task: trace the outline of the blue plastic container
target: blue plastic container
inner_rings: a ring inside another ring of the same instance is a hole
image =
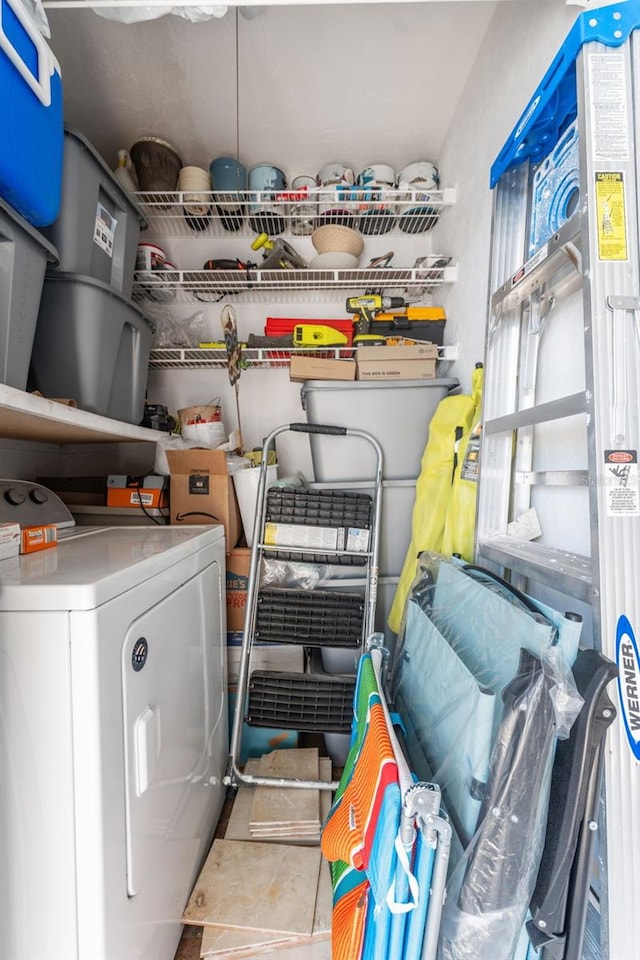
[[[0,195],[33,226],[47,226],[56,219],[60,207],[63,147],[63,100],[60,68],[48,45],[31,20],[20,0],[0,0],[0,166]]]

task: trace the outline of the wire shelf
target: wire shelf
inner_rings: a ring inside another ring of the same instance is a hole
[[[261,348],[248,348],[241,345],[241,368],[263,368],[287,367],[292,356],[302,356],[327,359],[352,360],[356,358],[356,347],[291,348],[285,349]],[[207,348],[164,347],[151,349],[149,369],[176,369],[227,368],[228,356],[225,349]],[[439,347],[437,352],[440,360],[457,360],[457,346],[448,345]]]
[[[251,236],[264,232],[272,236],[286,234],[295,237],[309,236],[316,227],[332,223],[342,224],[359,230],[366,236],[380,236],[390,234],[414,236],[428,232],[435,226],[444,208],[455,203],[455,188],[425,192],[401,190],[375,191],[350,187],[338,192],[319,188],[309,191],[291,191],[274,194],[262,192],[140,192],[133,195],[148,224],[148,234],[158,237],[217,237],[229,239]]]
[[[389,295],[403,296],[413,301],[431,293],[442,284],[457,280],[457,266],[449,263],[449,258],[430,258],[432,265],[403,269],[379,268],[344,270],[313,270],[309,269],[289,270],[181,270],[137,271],[134,277],[133,300],[166,303],[217,302],[232,298],[237,302],[266,302],[276,299],[281,302],[318,302],[335,300],[338,293],[350,292],[354,295],[371,291],[377,292],[383,290]]]

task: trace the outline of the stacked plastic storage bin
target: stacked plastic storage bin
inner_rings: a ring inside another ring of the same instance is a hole
[[[60,67],[22,0],[0,0],[0,231],[0,383],[26,390],[31,352],[46,266],[57,263],[58,253],[36,228],[50,224],[57,217],[60,201],[63,130],[62,107],[62,84]]]
[[[439,402],[459,385],[456,379],[435,379],[431,380],[329,381],[306,381],[301,389],[302,403],[309,424],[330,424],[366,431],[375,437],[382,447],[384,459],[379,557],[378,601],[376,608],[376,630],[385,634],[386,644],[392,648],[395,640],[386,622],[411,536],[411,519],[421,458],[427,441],[430,421]],[[310,437],[312,462],[317,487],[354,483],[354,489],[362,489],[374,471],[374,456],[366,444],[356,438],[350,441],[347,451],[337,438],[313,433]],[[321,648],[324,671],[333,675],[356,674],[357,664],[352,652],[328,645]],[[328,731],[325,735],[326,747],[336,763],[344,762],[350,737]],[[354,584],[346,580],[341,584],[344,590],[354,589]]]
[[[153,328],[149,320],[131,300],[137,245],[141,229],[147,225],[136,205],[120,185],[103,159],[80,132],[65,126],[60,214],[45,233],[58,251],[59,263],[46,274],[33,347],[30,384],[48,397],[73,397],[82,409],[137,425],[142,419]]]

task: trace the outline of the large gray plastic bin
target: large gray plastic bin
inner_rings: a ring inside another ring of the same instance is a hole
[[[77,130],[65,126],[61,209],[57,220],[44,231],[59,252],[59,271],[93,277],[110,285],[127,298],[131,296],[137,249],[141,229],[147,225],[141,211],[115,178],[107,165],[88,140]]]
[[[58,259],[56,250],[44,237],[4,201],[0,201],[0,382],[24,391],[27,386],[29,366],[44,278],[47,264],[56,264]]]
[[[136,306],[119,295],[108,285],[92,278],[73,275],[51,274],[46,277],[33,347],[31,369],[31,386],[49,397],[74,398],[82,409],[137,425],[142,420],[153,329],[150,322]]]
[[[378,564],[380,577],[400,576],[411,538],[412,516],[416,490],[416,479],[403,479],[401,480],[384,480],[382,486],[382,495],[380,537],[378,547]],[[349,489],[353,492],[364,493],[373,496],[375,492],[374,484],[367,485],[361,482],[351,488],[341,486],[340,489]],[[309,484],[312,489],[332,489],[332,482],[320,483]]]
[[[430,380],[384,381],[305,381],[301,389],[302,403],[308,423],[336,425],[364,430],[379,439],[384,455],[383,477],[393,480],[417,478],[420,471],[420,463],[428,438],[429,423],[439,402],[460,384],[454,379],[434,379]],[[311,435],[310,441],[315,480],[320,482],[370,479],[375,473],[375,458],[369,443],[363,440]]]

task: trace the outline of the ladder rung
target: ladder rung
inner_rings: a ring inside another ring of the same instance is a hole
[[[493,295],[491,304],[494,311],[500,307],[504,310],[511,309],[537,290],[565,265],[576,270],[580,269],[579,255],[574,248],[580,237],[580,215],[578,211],[563,227],[505,282]]]
[[[579,554],[547,547],[536,543],[520,541],[505,535],[479,541],[477,550],[479,559],[495,563],[534,580],[569,596],[590,604],[592,600],[591,562],[589,558]]]
[[[297,730],[301,732],[327,732],[350,733],[353,714],[353,701],[355,689],[355,677],[340,675],[314,674],[302,674],[266,671],[256,671],[251,676],[249,683],[249,697],[246,721],[249,725]]]
[[[586,392],[582,391],[578,393],[489,420],[484,425],[485,434],[498,434],[541,423],[555,421],[586,412]]]
[[[309,647],[322,646],[357,648],[362,645],[365,608],[365,598],[363,594],[337,591],[319,590],[265,589],[260,591],[257,601],[255,639],[262,642],[288,643],[302,645]]]
[[[587,470],[549,470],[545,471],[518,471],[515,478],[517,483],[534,486],[575,486],[586,487],[589,482],[589,474]]]

